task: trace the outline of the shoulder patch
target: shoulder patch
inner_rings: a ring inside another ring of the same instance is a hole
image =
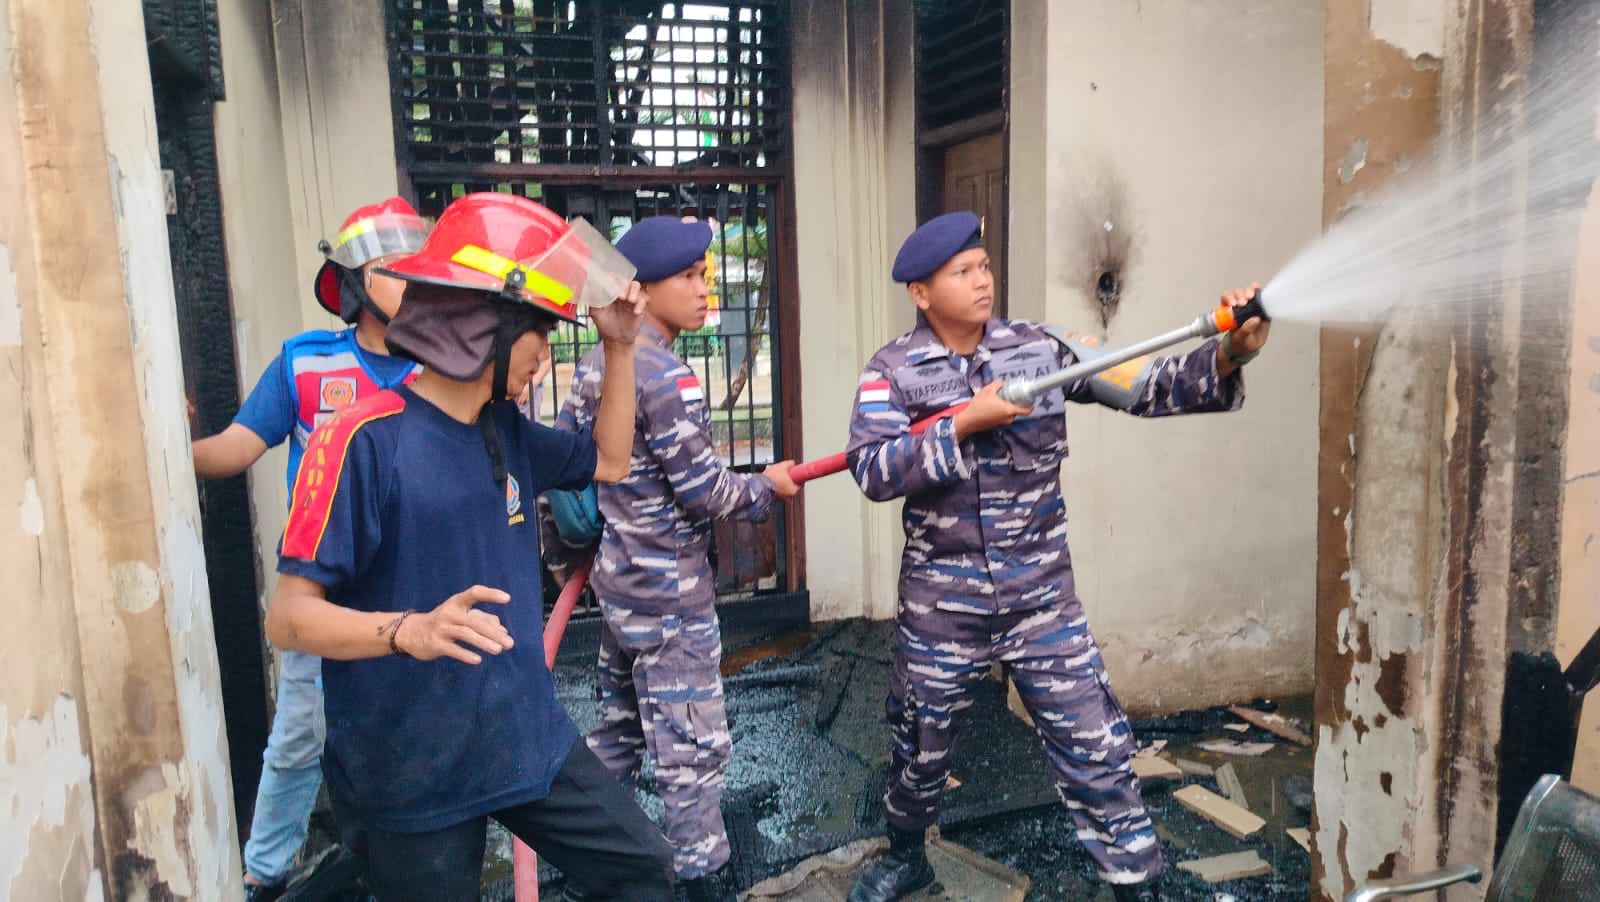
[[[293,353],[326,353],[347,350],[354,340],[353,335],[349,329],[336,331],[328,330],[309,330],[290,337],[284,343],[284,350]]]
[[[285,557],[301,560],[314,560],[325,530],[350,444],[359,429],[368,423],[403,412],[405,400],[394,391],[380,391],[340,411],[313,432],[307,444],[295,482],[281,554]]]
[[[652,376],[668,372],[676,368],[686,368],[683,362],[671,351],[648,341],[641,341],[636,344],[635,358],[637,370],[646,370],[648,375]],[[595,352],[601,351],[601,347],[597,345]]]

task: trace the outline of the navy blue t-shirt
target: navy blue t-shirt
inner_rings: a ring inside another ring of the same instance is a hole
[[[560,432],[523,420],[512,405],[495,405],[496,424],[509,475],[505,489],[496,486],[480,425],[460,423],[404,386],[364,399],[315,432],[308,446],[282,545],[278,570],[322,584],[330,601],[359,611],[426,611],[476,583],[509,592],[510,604],[479,606],[502,620],[515,641],[514,647],[473,666],[446,658],[425,662],[399,656],[323,663],[327,729],[324,767],[331,792],[358,811],[371,827],[394,832],[429,832],[545,796],[578,733],[558,701],[543,657],[542,610],[535,497],[550,488],[580,489],[592,480],[597,451],[590,435]]]

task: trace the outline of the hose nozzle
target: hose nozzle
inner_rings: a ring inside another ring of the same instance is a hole
[[[1258,290],[1253,298],[1243,306],[1231,307],[1226,304],[1221,304],[1207,317],[1215,328],[1215,333],[1230,332],[1257,316],[1266,322],[1271,320],[1262,302],[1262,293]]]

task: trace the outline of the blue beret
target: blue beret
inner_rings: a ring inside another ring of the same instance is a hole
[[[972,211],[957,211],[938,216],[921,225],[907,238],[898,251],[893,265],[892,276],[895,281],[905,283],[920,280],[933,274],[951,258],[961,251],[982,246],[981,219]]]
[[[712,240],[712,231],[708,222],[698,220],[685,223],[680,217],[663,215],[638,220],[616,243],[616,247],[637,269],[636,279],[641,282],[653,282],[673,276],[687,269],[703,257]]]

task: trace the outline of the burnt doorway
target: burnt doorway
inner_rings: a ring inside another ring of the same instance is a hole
[[[798,447],[796,337],[789,207],[787,5],[779,0],[687,4],[620,0],[573,3],[544,0],[390,0],[389,11],[391,73],[401,185],[424,215],[437,215],[452,199],[474,191],[508,191],[538,200],[564,216],[583,216],[615,240],[639,218],[664,213],[714,219],[715,312],[706,328],[680,337],[676,350],[697,372],[713,410],[713,429],[724,460],[737,471],[756,471]],[[805,602],[799,505],[792,503],[766,524],[718,523],[715,566],[719,601]],[[538,413],[548,423],[566,398],[574,363],[596,343],[593,329],[582,323],[552,337],[555,365]]]
[[[968,208],[983,218],[986,244],[996,280],[996,315],[1004,316],[1007,309],[1006,274],[1006,228],[1008,217],[1008,158],[1009,0],[930,0],[916,3],[916,45],[915,68],[918,163],[918,221],[946,212]]]
[[[167,224],[186,394],[189,400],[191,433],[197,437],[219,433],[230,423],[240,403],[233,321],[224,248],[221,197],[215,146],[213,105],[224,97],[215,0],[145,0],[143,7],[153,87],[161,167],[167,184]],[[198,483],[212,619],[218,656],[236,816],[244,839],[268,733],[268,689],[259,605],[260,587],[254,526],[246,476]]]

